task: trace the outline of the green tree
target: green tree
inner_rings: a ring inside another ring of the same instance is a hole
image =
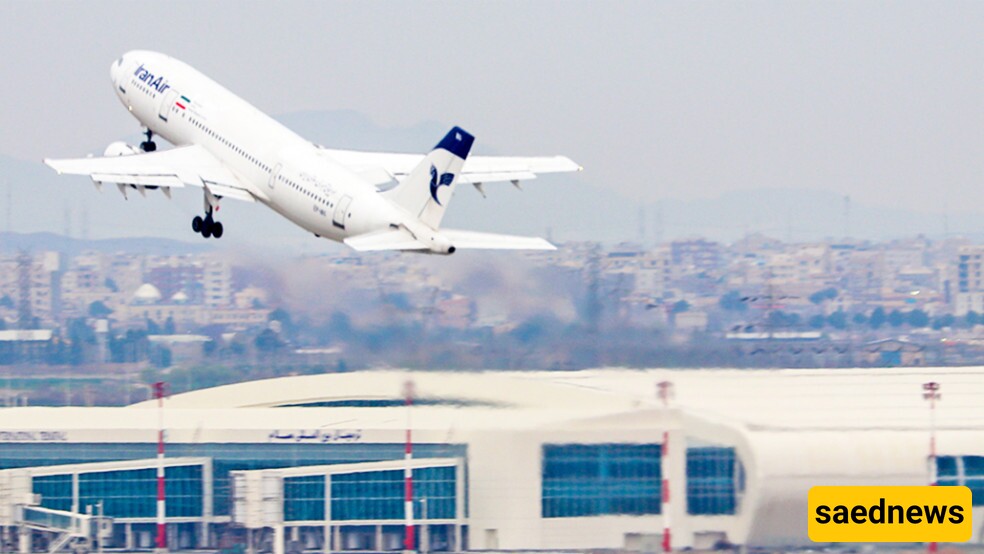
[[[828,316],[827,321],[830,325],[836,329],[841,330],[845,329],[847,326],[847,314],[841,310],[837,310]]]
[[[685,300],[679,300],[672,305],[671,312],[674,314],[686,312],[690,309],[690,304]]]
[[[873,310],[868,322],[872,329],[878,329],[884,325],[887,321],[887,317],[883,308],[882,307],[878,307]]]
[[[520,323],[511,331],[510,335],[520,342],[527,345],[537,343],[543,340],[552,330],[556,330],[560,324],[552,317],[544,315],[536,315]]]
[[[935,330],[940,330],[944,328],[953,327],[956,322],[955,316],[951,314],[945,314],[940,316],[933,318],[932,323],[932,328]]]
[[[88,308],[88,312],[90,317],[102,319],[110,315],[113,311],[109,308],[101,301],[98,300],[91,303]]]
[[[899,327],[903,325],[906,321],[906,317],[901,311],[897,309],[893,309],[888,315],[888,323],[893,327]]]
[[[169,348],[163,347],[158,347],[151,350],[150,355],[150,362],[155,366],[161,368],[166,368],[171,366],[172,362],[172,352]]]
[[[347,313],[336,311],[330,316],[328,324],[328,329],[332,339],[348,340],[354,335],[355,331],[350,317]]]
[[[826,322],[826,318],[822,315],[818,314],[810,317],[808,321],[809,326],[815,329],[819,329],[823,328]]]
[[[930,324],[930,319],[927,313],[920,309],[914,309],[907,314],[907,321],[910,326],[914,328],[921,328],[926,327]]]
[[[279,349],[285,346],[284,341],[272,330],[268,328],[259,333],[255,339],[254,343],[257,349],[264,352],[271,352]]]
[[[282,308],[275,308],[268,316],[268,321],[278,321],[285,327],[290,326],[292,321],[290,314],[286,310]]]
[[[868,318],[863,312],[858,312],[853,315],[852,320],[854,324],[859,325],[863,325],[868,323]]]
[[[768,326],[772,328],[789,327],[794,327],[799,325],[801,318],[799,314],[795,313],[787,313],[781,310],[777,310],[769,313],[768,317],[766,319]]]
[[[835,299],[838,294],[837,288],[829,287],[829,288],[823,289],[814,293],[809,296],[809,300],[813,303],[819,305],[825,301]]]
[[[743,298],[738,290],[732,290],[722,296],[719,301],[719,306],[724,310],[738,312],[745,312],[748,308],[748,303]]]
[[[968,311],[965,317],[966,326],[972,327],[981,323],[981,319],[979,314],[975,311],[971,310],[972,311]]]

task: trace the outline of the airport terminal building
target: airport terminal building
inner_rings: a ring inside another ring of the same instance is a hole
[[[413,506],[419,550],[656,550],[664,530],[664,508],[669,508],[674,547],[807,545],[807,491],[814,485],[926,485],[930,427],[936,427],[940,483],[968,485],[974,493],[974,522],[984,517],[984,374],[980,367],[869,370],[641,370],[603,369],[574,372],[429,372],[373,371],[290,377],[237,384],[173,396],[165,401],[167,524],[171,549],[226,548],[236,544],[273,552],[402,550],[405,468],[414,475]],[[150,550],[155,530],[158,408],[150,401],[123,408],[7,408],[0,410],[0,521],[5,539],[26,550],[54,547],[81,524],[97,523],[105,546]],[[931,381],[941,384],[934,425],[921,385]],[[415,385],[414,407],[403,406],[403,388],[409,378]],[[657,398],[657,385],[670,382],[671,397],[666,407]],[[407,425],[412,429],[413,459],[404,458]],[[666,505],[661,500],[664,474],[672,493]],[[666,458],[660,455],[665,435],[669,439]],[[983,539],[979,522],[972,541]]]

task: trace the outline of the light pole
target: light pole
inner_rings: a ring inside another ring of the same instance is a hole
[[[668,553],[672,551],[671,530],[671,512],[669,468],[669,441],[668,418],[664,417],[664,428],[661,447],[661,472],[662,476],[661,487],[661,514],[663,519],[664,527],[662,542],[662,551]],[[672,396],[672,383],[668,381],[662,381],[657,384],[657,396],[661,400],[664,411],[664,416],[668,416],[670,400]]]
[[[930,486],[937,486],[938,482],[936,444],[936,418],[935,414],[936,402],[941,399],[940,386],[939,382],[927,382],[922,385],[923,394],[923,398],[929,401],[929,411],[930,415],[929,432],[930,436],[929,445],[929,456],[928,465]],[[928,544],[928,552],[931,554],[936,554],[939,546],[935,541]]]
[[[421,509],[421,545],[420,552],[423,554],[427,554],[429,551],[430,535],[430,528],[428,522],[428,508],[427,497],[420,499]]]

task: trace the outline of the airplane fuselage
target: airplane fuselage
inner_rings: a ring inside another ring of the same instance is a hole
[[[401,225],[419,227],[415,217],[382,197],[374,186],[346,167],[333,161],[328,154],[190,66],[163,54],[145,51],[131,51],[112,64],[111,75],[118,98],[143,126],[176,146],[198,144],[227,166],[255,198],[294,223],[316,235],[340,241],[348,237]]]

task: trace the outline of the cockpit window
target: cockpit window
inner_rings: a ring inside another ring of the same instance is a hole
[[[122,56],[121,58],[120,58],[116,61],[116,65],[119,66],[122,64],[123,60]]]

